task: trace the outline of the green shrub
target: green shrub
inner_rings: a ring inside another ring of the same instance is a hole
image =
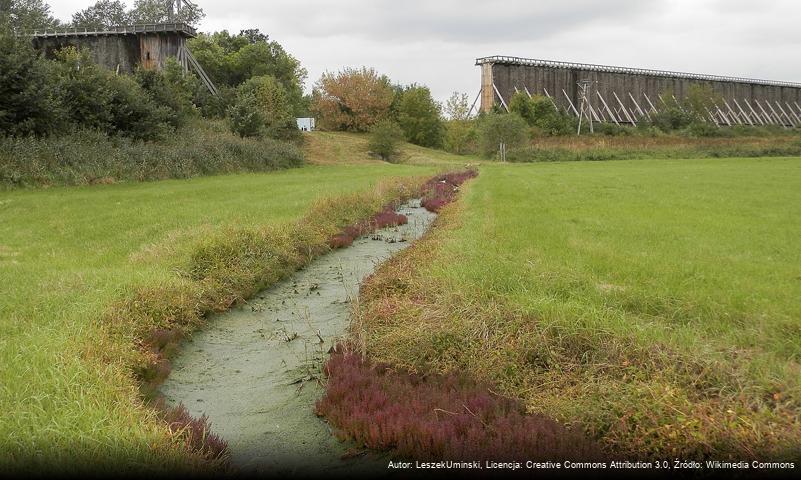
[[[632,135],[636,132],[634,128],[626,126],[619,125],[612,123],[599,123],[594,126],[595,133],[604,135],[609,136],[628,136]]]
[[[263,114],[258,101],[254,93],[250,92],[244,92],[239,95],[235,104],[228,108],[228,120],[231,131],[237,134],[241,137],[254,137],[262,135],[264,132],[265,124]]]
[[[284,123],[287,118],[293,118],[292,111],[292,106],[289,101],[288,95],[284,87],[280,84],[276,78],[268,75],[264,75],[251,78],[238,87],[239,95],[250,93],[255,97],[264,119],[265,126],[270,127],[276,124]]]
[[[692,112],[683,108],[677,103],[673,102],[657,113],[651,113],[651,124],[666,133],[685,128],[697,120],[696,115]]]
[[[490,156],[498,152],[500,143],[505,143],[508,149],[513,149],[523,144],[528,139],[528,126],[524,119],[516,113],[504,114],[489,113],[480,117],[478,121],[478,135],[480,144],[480,148],[483,154]]]
[[[392,120],[382,120],[375,125],[371,132],[368,147],[371,152],[379,156],[382,160],[389,161],[395,155],[398,145],[403,141],[404,133],[400,126]]]
[[[181,66],[173,59],[168,59],[162,71],[138,69],[135,75],[136,82],[149,93],[157,105],[167,107],[167,122],[176,128],[184,125],[197,112],[193,103],[194,92],[198,87],[199,79],[193,75],[185,75]]]
[[[193,94],[193,104],[196,105],[203,117],[213,119],[225,119],[228,108],[235,104],[237,99],[237,89],[226,85],[217,86],[218,91],[218,95],[213,95],[204,84],[199,83],[195,87]]]
[[[445,130],[444,147],[446,151],[460,155],[471,153],[476,153],[478,134],[475,121],[456,119],[445,122]]]
[[[710,122],[694,121],[685,129],[685,133],[690,136],[697,137],[716,137],[733,136],[733,132],[726,128],[721,128]]]
[[[150,140],[159,138],[170,129],[168,122],[170,115],[169,107],[157,105],[151,96],[131,77],[114,73],[93,63],[85,51],[80,52],[70,47],[57,53],[58,61],[55,65],[61,101],[66,111],[67,117],[73,126],[98,130],[107,134],[128,136],[138,139]]]
[[[537,95],[530,97],[525,92],[516,92],[512,97],[509,104],[510,113],[515,113],[522,117],[531,127],[536,127],[538,130],[547,135],[562,135],[574,133],[576,129],[576,120],[569,116],[560,112],[549,98]]]
[[[264,122],[264,134],[273,139],[297,142],[303,137],[297,127],[297,123],[293,114],[293,106],[286,90],[276,78],[268,75],[264,75],[251,78],[242,84],[238,89],[240,95],[252,94],[256,100],[259,109]]]
[[[275,122],[265,130],[266,136],[273,139],[299,144],[303,142],[303,137],[302,133],[298,128],[296,119],[292,117],[282,119],[280,122]]]
[[[0,29],[0,134],[15,135],[44,135],[58,130],[63,127],[64,112],[58,97],[59,89],[54,81],[49,62],[41,59],[36,55],[29,42],[20,39]]]

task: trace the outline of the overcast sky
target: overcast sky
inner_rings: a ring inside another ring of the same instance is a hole
[[[205,31],[257,28],[282,44],[309,71],[308,90],[325,70],[336,71],[346,66],[372,66],[398,83],[428,84],[437,99],[444,100],[455,90],[474,96],[479,92],[480,79],[479,68],[474,65],[476,57],[498,55],[651,68],[801,82],[801,0],[507,0],[503,1],[451,0],[328,0],[195,0],[207,14],[199,29]],[[73,12],[93,4],[94,0],[49,0],[53,14],[67,21]]]

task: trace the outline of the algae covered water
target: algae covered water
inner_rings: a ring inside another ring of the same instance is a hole
[[[353,455],[352,447],[337,440],[324,420],[317,418],[313,411],[316,400],[322,396],[322,388],[317,380],[328,351],[345,333],[348,325],[351,299],[356,298],[360,284],[382,262],[424,234],[436,216],[422,208],[416,200],[397,210],[408,217],[408,224],[380,230],[371,235],[359,238],[350,247],[337,250],[319,258],[284,281],[258,294],[250,302],[209,319],[207,326],[185,342],[161,391],[170,405],[182,403],[193,416],[207,415],[213,431],[228,442],[233,466],[240,471],[296,474],[377,472],[386,470],[386,460],[370,454]]]

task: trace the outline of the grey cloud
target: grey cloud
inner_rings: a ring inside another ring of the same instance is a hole
[[[372,66],[399,82],[428,84],[441,101],[453,90],[469,92],[474,96],[479,86],[479,71],[473,64],[476,57],[496,54],[755,77],[782,80],[801,80],[801,64],[795,61],[801,38],[797,33],[801,18],[800,0],[509,0],[505,1],[407,0],[330,0],[194,0],[209,14],[200,28],[205,31],[256,27],[282,43],[309,71],[309,85],[325,70],[338,70],[345,66]],[[55,14],[64,19],[96,0],[49,0]]]
[[[262,15],[266,20],[274,16],[282,19],[283,30],[291,30],[296,34],[314,37],[326,37],[345,34],[371,41],[439,41],[469,43],[476,43],[543,38],[558,32],[600,22],[620,22],[634,19],[646,12],[658,11],[661,7],[637,0],[608,0],[604,2],[593,0],[574,0],[555,2],[511,0],[506,2],[468,1],[445,0],[440,1],[409,0],[402,2],[385,0],[375,1],[341,1],[336,3],[319,0],[306,2],[272,1],[269,7],[251,0],[238,3],[238,8],[252,11],[254,20]],[[211,15],[220,7],[208,5],[205,10]]]

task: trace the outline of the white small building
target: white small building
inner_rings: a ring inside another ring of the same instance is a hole
[[[297,124],[298,129],[304,132],[309,132],[315,130],[315,118],[296,118]]]

